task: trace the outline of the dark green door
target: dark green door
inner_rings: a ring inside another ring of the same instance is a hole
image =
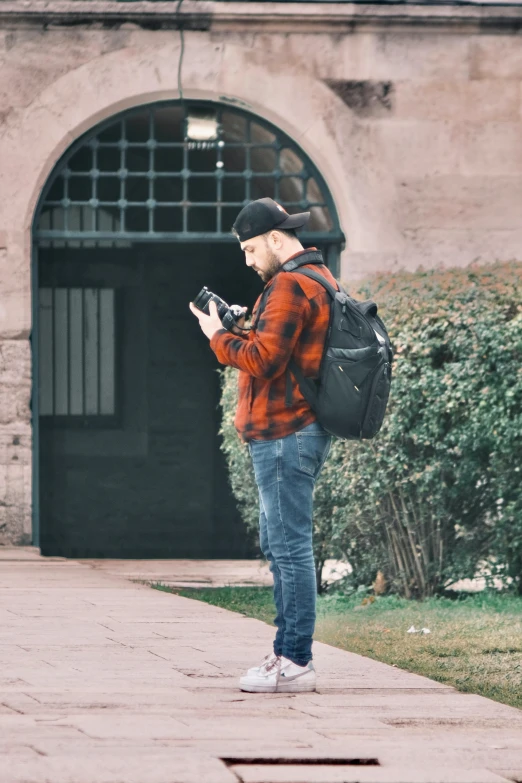
[[[219,448],[219,365],[187,304],[205,284],[229,301],[252,305],[261,287],[257,275],[247,269],[236,245],[137,245],[127,248],[94,249],[52,248],[40,250],[40,496],[41,546],[43,554],[76,557],[202,558],[207,557],[244,557],[252,554],[252,544],[248,541],[229,487],[224,458]]]

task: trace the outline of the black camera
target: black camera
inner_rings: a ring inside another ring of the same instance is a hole
[[[193,301],[195,307],[210,316],[209,305],[210,301],[214,301],[217,307],[218,314],[223,325],[227,330],[232,331],[234,327],[241,329],[236,322],[246,314],[240,305],[233,305],[229,306],[225,301],[215,294],[210,291],[204,286]]]

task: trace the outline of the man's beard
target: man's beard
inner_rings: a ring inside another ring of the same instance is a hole
[[[267,266],[265,270],[259,272],[260,277],[265,283],[269,281],[280,268],[281,266],[279,257],[271,250],[267,248],[268,253],[267,258]]]

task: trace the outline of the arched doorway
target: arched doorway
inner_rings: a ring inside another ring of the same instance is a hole
[[[219,366],[188,310],[188,303],[205,284],[230,303],[252,305],[262,286],[257,276],[247,269],[230,227],[244,203],[263,196],[273,196],[291,212],[310,208],[312,219],[302,242],[322,247],[335,274],[342,237],[333,205],[324,181],[302,150],[282,132],[257,116],[221,104],[186,101],[156,103],[129,110],[99,125],[73,144],[56,166],[43,190],[34,221],[34,414],[38,493],[34,500],[38,526],[36,538],[44,554],[77,557],[244,557],[252,552],[228,486],[225,462],[219,448]]]

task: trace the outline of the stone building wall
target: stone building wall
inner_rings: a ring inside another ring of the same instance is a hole
[[[336,4],[184,2],[181,15],[175,15],[176,3],[61,2],[7,1],[0,6],[0,542],[28,543],[31,539],[31,362],[29,338],[31,327],[31,225],[40,191],[58,158],[81,133],[116,112],[146,102],[179,97],[177,80],[180,51],[180,18],[184,27],[183,87],[186,98],[211,98],[247,108],[278,125],[305,149],[322,173],[333,195],[347,240],[342,259],[342,278],[353,280],[375,270],[455,265],[522,257],[522,120],[521,109],[522,47],[519,7]]]

